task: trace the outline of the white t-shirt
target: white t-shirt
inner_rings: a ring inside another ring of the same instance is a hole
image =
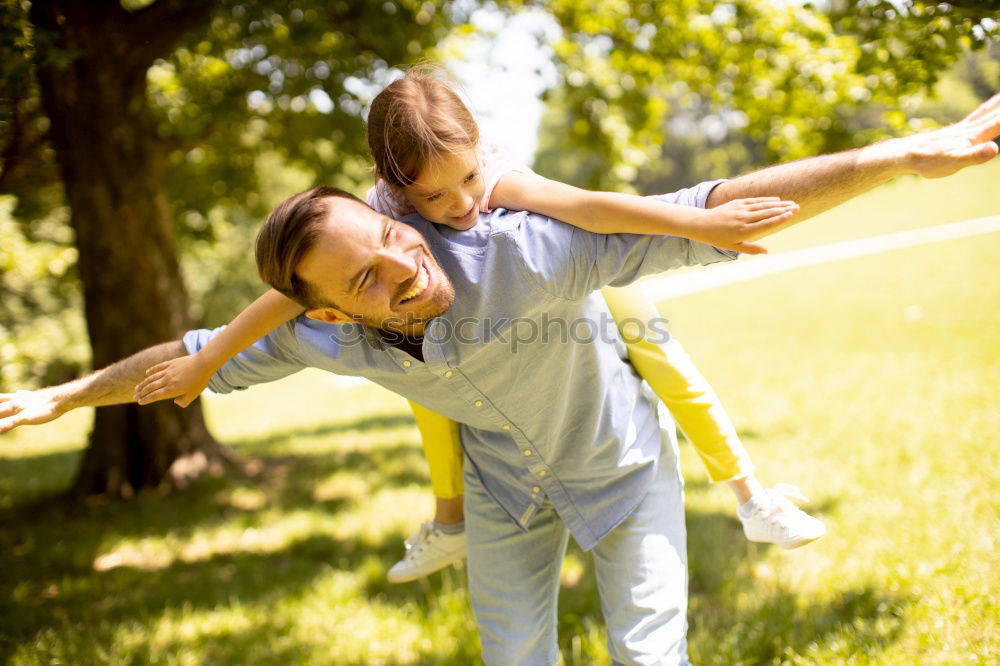
[[[492,142],[481,140],[477,147],[485,188],[480,207],[480,212],[485,213],[490,212],[489,202],[495,187],[502,176],[512,171],[532,173],[526,165],[520,164],[511,159],[505,151]],[[404,197],[393,191],[381,178],[367,193],[366,198],[368,204],[379,213],[395,219],[400,219],[405,216],[417,212],[414,206]]]

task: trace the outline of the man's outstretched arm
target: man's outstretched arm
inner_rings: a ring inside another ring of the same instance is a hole
[[[148,348],[80,379],[57,386],[31,391],[18,391],[12,394],[0,394],[0,433],[7,432],[19,426],[40,424],[51,421],[71,410],[82,407],[91,407],[132,402],[135,398],[134,388],[145,376],[146,369],[158,363],[188,354],[181,342],[175,341]]]
[[[985,102],[960,122],[940,129],[885,141],[854,150],[770,167],[738,177],[717,186],[709,196],[706,207],[714,207],[738,198],[765,196],[775,196],[798,203],[799,211],[785,226],[798,223],[844,202],[900,175],[915,174],[930,178],[948,176],[968,166],[984,163],[998,154],[998,146],[993,140],[1000,135],[1000,93]]]

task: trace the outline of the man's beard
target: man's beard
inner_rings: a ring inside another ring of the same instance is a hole
[[[436,272],[434,276],[436,287],[432,297],[417,311],[407,311],[393,314],[381,318],[359,313],[348,313],[357,322],[367,326],[403,334],[409,336],[423,336],[423,326],[431,320],[445,313],[451,306],[454,300],[454,288],[447,276],[440,267],[436,266]]]

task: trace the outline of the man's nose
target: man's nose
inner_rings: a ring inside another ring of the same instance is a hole
[[[387,248],[381,252],[381,257],[382,267],[386,274],[395,284],[411,278],[416,274],[417,266],[417,260],[413,253],[400,248]]]

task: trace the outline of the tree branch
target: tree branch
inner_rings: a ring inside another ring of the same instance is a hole
[[[10,127],[7,133],[7,141],[0,154],[0,194],[13,192],[17,189],[19,182],[27,172],[31,172],[32,186],[36,187],[60,181],[55,165],[47,164],[40,153],[48,137],[47,132],[43,130],[32,131],[32,117],[24,107],[30,101],[20,98],[11,101],[11,112]]]
[[[131,48],[131,55],[135,60],[135,64],[145,68],[157,58],[165,56],[182,37],[207,19],[218,0],[159,0],[146,8],[127,14],[124,20],[126,34],[130,36]]]

